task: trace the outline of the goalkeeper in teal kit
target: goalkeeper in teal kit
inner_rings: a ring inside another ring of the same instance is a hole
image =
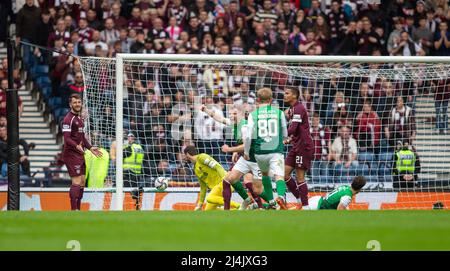
[[[353,197],[355,195],[360,192],[366,183],[365,177],[360,176],[356,176],[350,185],[344,185],[339,187],[328,193],[324,196],[314,196],[309,199],[309,204],[310,210],[336,209],[339,210],[348,210]]]

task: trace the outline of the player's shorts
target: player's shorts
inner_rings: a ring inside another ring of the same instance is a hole
[[[274,175],[280,176],[284,178],[284,170],[285,172],[284,166],[285,166],[283,154],[279,153],[271,153],[269,154],[261,154],[255,155],[256,160],[261,172],[269,172]]]
[[[314,196],[308,199],[308,204],[310,205],[308,205],[310,210],[319,210],[319,205],[318,207],[321,198],[323,197],[320,196]]]
[[[69,176],[72,177],[77,177],[82,175],[86,175],[86,164],[82,155],[78,154],[79,155],[73,154],[65,154],[67,155],[63,155],[63,159],[65,164],[66,164],[67,170],[69,172]]]
[[[295,150],[290,150],[287,155],[285,160],[285,164],[291,167],[305,170],[305,171],[310,169],[311,168],[311,164],[314,157],[314,152],[312,149],[311,151],[307,150],[299,152],[293,151]]]
[[[245,160],[243,157],[240,157],[236,163],[234,164],[233,169],[238,171],[245,175],[245,174],[250,173],[252,174],[254,179],[261,180],[262,178],[261,172],[259,168],[257,163]]]

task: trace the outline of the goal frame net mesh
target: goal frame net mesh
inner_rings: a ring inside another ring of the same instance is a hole
[[[448,115],[444,97],[450,88],[450,61],[444,58],[422,57],[293,56],[155,55],[120,54],[115,58],[80,57],[85,85],[83,98],[86,134],[95,146],[102,146],[112,155],[104,189],[97,189],[110,193],[115,210],[150,209],[172,209],[192,210],[198,197],[199,184],[192,165],[185,161],[182,152],[187,145],[195,145],[200,153],[208,153],[228,171],[233,167],[232,154],[222,152],[222,145],[236,146],[237,142],[233,130],[233,125],[257,107],[256,90],[267,86],[273,90],[273,104],[284,111],[290,106],[282,102],[285,88],[293,87],[299,90],[300,100],[307,110],[315,149],[314,159],[306,176],[311,195],[323,195],[340,185],[349,184],[354,176],[363,175],[369,181],[362,192],[353,199],[351,209],[418,209],[447,208],[450,203],[449,191],[450,167],[450,135],[445,133],[448,126]],[[415,154],[414,172],[410,174],[397,174],[393,170],[397,165],[397,153],[401,148],[412,150]],[[124,155],[129,157],[132,141],[143,148],[135,150],[135,160],[140,162],[138,153],[142,151],[142,167],[139,174],[131,174]],[[215,114],[232,121],[231,126],[220,123],[200,109],[203,104]],[[169,187],[163,192],[157,190],[153,185],[158,177],[169,178]],[[288,191],[288,201],[291,206],[297,203]],[[233,200],[240,201],[240,197],[233,192]],[[251,181],[251,176],[244,176],[244,182]],[[167,199],[164,207],[162,201],[163,196]]]

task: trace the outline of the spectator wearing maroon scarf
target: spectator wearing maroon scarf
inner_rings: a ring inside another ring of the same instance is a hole
[[[416,131],[414,111],[408,106],[404,105],[404,100],[402,96],[397,96],[397,105],[392,110],[389,116],[389,125],[385,129],[385,134],[386,138],[390,141],[390,146],[393,147],[397,141],[401,140],[403,142],[411,142],[415,139]]]
[[[79,42],[84,45],[85,43],[90,42],[92,41],[93,29],[88,26],[88,23],[86,19],[84,18],[83,18],[79,20],[79,27],[76,31],[79,35]]]
[[[61,18],[57,20],[56,27],[55,31],[49,34],[48,39],[47,46],[49,47],[53,47],[54,45],[54,41],[57,39],[55,38],[61,37],[63,38],[65,43],[69,41],[70,41],[70,32],[66,30],[66,25],[64,19]]]

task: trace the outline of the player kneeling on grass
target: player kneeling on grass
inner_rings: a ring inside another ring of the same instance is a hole
[[[200,184],[200,193],[198,202],[194,210],[201,210],[206,196],[207,188],[212,189],[206,199],[207,202],[205,210],[213,210],[220,206],[224,206],[224,200],[222,195],[223,187],[222,179],[223,180],[227,173],[223,167],[214,159],[209,155],[204,153],[198,154],[196,148],[193,146],[187,146],[184,151],[185,157],[186,160],[194,164],[194,172],[197,177]],[[239,203],[232,201],[230,203],[231,209],[237,209],[241,206]]]
[[[348,210],[353,197],[355,195],[359,193],[366,183],[366,179],[361,176],[357,176],[352,181],[351,185],[345,185],[341,186],[326,194],[324,197],[320,196],[314,196],[309,199],[309,204],[310,210],[329,209]]]

